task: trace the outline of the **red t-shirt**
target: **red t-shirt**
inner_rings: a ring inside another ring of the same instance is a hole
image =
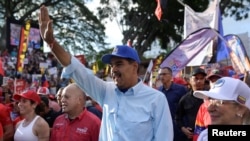
[[[78,117],[71,121],[68,118],[67,114],[59,115],[61,116],[57,117],[53,125],[51,133],[50,141],[81,141],[79,140],[86,141],[98,141],[100,128],[101,123],[100,119],[93,114],[87,111],[86,108],[85,108]]]
[[[1,110],[0,115],[0,123],[2,124],[3,128],[4,126],[12,124],[12,121],[10,115],[10,109],[6,106],[0,103],[0,112]]]

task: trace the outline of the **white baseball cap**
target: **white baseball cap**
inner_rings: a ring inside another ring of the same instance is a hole
[[[37,94],[40,95],[49,95],[50,93],[48,88],[46,87],[39,87],[37,91]]]
[[[215,99],[224,100],[231,100],[243,105],[245,105],[249,110],[250,108],[250,89],[247,84],[240,80],[235,78],[227,77],[222,77],[216,81],[213,87],[208,91],[194,91],[193,95],[198,98],[203,99],[211,98]]]

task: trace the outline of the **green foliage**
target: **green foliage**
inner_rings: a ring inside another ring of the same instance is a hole
[[[123,41],[124,45],[130,39],[143,60],[142,56],[145,51],[150,50],[153,44],[152,43],[159,39],[159,46],[164,50],[168,51],[182,40],[184,15],[184,7],[176,0],[167,0],[167,4],[162,21],[158,21],[154,13],[157,4],[155,0],[100,0],[101,5],[98,9],[98,17],[93,14],[85,5],[85,2],[90,0],[71,0],[69,1],[55,0],[0,0],[0,27],[5,29],[5,19],[8,17],[23,21],[31,19],[36,23],[38,19],[37,15],[40,5],[44,4],[47,6],[51,15],[56,33],[56,37],[62,46],[64,46],[67,50],[76,54],[84,54],[87,59],[93,62],[97,59],[98,63],[103,54],[111,51],[112,50],[105,41],[104,25],[106,20],[116,20],[119,24],[124,36]],[[248,18],[250,0],[221,0],[220,7],[222,13],[224,17],[233,17],[237,20]],[[201,12],[205,10],[209,4],[209,0],[184,0],[184,2],[197,12]]]

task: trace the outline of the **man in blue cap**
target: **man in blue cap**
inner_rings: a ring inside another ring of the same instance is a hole
[[[136,50],[128,46],[116,46],[111,54],[104,55],[101,60],[105,63],[110,64],[111,68],[111,76],[114,82],[106,82],[95,76],[92,71],[87,68],[74,57],[65,51],[55,40],[53,35],[52,22],[50,18],[46,7],[42,6],[40,9],[39,22],[40,30],[42,37],[49,45],[52,51],[58,60],[64,67],[63,74],[71,76],[80,87],[103,107],[103,113],[101,129],[99,140],[102,141],[173,141],[173,127],[169,107],[165,96],[157,90],[147,86],[139,79],[138,72],[140,60]]]

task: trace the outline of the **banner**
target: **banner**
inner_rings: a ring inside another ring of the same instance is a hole
[[[160,66],[161,62],[162,63],[163,57],[161,55],[159,56],[152,62],[154,64],[148,64],[150,65],[154,65],[152,66],[148,66],[151,67],[151,71],[147,74],[150,75],[149,80],[149,82],[145,82],[144,80],[144,82],[148,84],[150,87],[157,88],[156,84],[158,80],[157,77],[158,79],[158,73]]]
[[[209,27],[213,28],[217,30],[218,30],[218,26],[219,10],[219,4],[218,0],[214,0],[214,1],[210,3],[209,7],[203,12],[196,12],[192,10],[189,6],[185,5],[184,26],[184,38],[185,38],[190,34],[193,32],[202,28]],[[211,41],[200,53],[195,56],[195,58],[188,63],[187,66],[197,66],[208,63],[211,59],[213,56],[213,47],[215,42],[213,41]]]
[[[213,1],[215,2],[210,3],[209,7],[203,12],[196,12],[191,8],[187,5],[185,5],[184,18],[184,38],[185,38],[190,34],[193,32],[197,31],[197,30],[202,28],[209,27],[217,29],[218,25],[218,14],[219,14],[218,0]]]
[[[208,43],[216,37],[217,37],[218,33],[213,29],[209,28],[203,28],[191,34],[184,40],[173,50],[172,50],[162,63],[160,66],[161,68],[163,67],[167,67],[171,68],[173,72],[173,76],[177,76],[175,75],[184,68],[189,62],[191,60],[203,49],[207,46]]]
[[[224,36],[224,38],[227,42],[229,53],[233,67],[237,75],[238,74],[244,74],[246,70],[247,71],[250,71],[250,65],[249,60],[247,55],[246,50],[242,42],[238,36],[236,35],[231,34],[229,35]]]
[[[21,32],[21,37],[19,47],[17,61],[17,67],[16,67],[18,72],[22,72],[23,70],[25,55],[25,54],[27,50],[28,45],[26,44],[28,44],[28,40],[30,28],[31,24],[30,26],[30,21],[27,21],[25,25],[25,27],[22,27]]]

